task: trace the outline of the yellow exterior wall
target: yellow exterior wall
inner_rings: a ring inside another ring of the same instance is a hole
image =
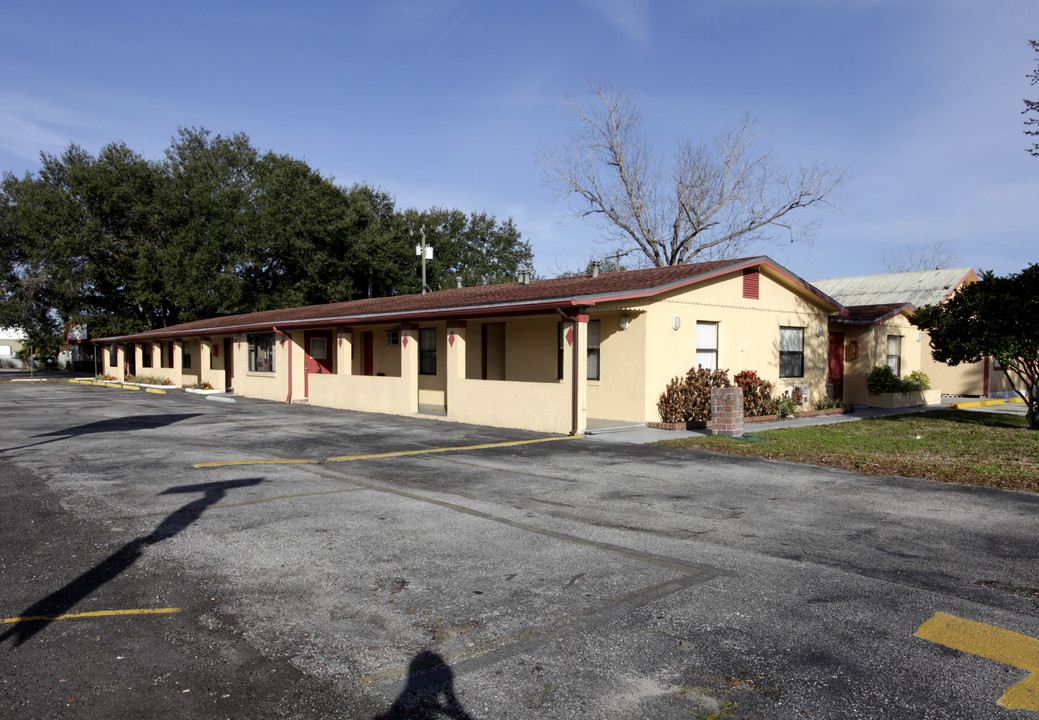
[[[638,420],[658,420],[657,401],[671,379],[684,374],[696,364],[696,326],[698,322],[718,322],[718,367],[729,371],[730,378],[742,370],[754,370],[762,378],[774,384],[778,394],[793,386],[807,386],[807,402],[824,396],[828,350],[828,319],[832,310],[820,301],[811,299],[777,277],[761,272],[759,279],[759,299],[744,299],[742,273],[735,273],[657,298],[645,304],[645,346],[647,350],[644,402],[642,416]],[[779,327],[799,327],[804,329],[804,376],[796,378],[779,378]],[[672,320],[676,316],[679,320],[679,330],[673,330]],[[595,408],[589,407],[590,416],[596,417]]]
[[[931,377],[933,389],[940,390],[935,378],[922,365],[921,346],[926,345],[926,337],[915,328],[903,313],[878,324],[868,325],[846,325],[834,324],[830,329],[835,332],[843,332],[845,336],[844,389],[842,400],[852,404],[870,404],[872,400],[867,387],[868,376],[876,366],[887,364],[887,339],[889,335],[901,336],[901,377],[905,377],[914,371],[923,370]],[[850,358],[849,345],[853,342],[858,343],[858,358]]]

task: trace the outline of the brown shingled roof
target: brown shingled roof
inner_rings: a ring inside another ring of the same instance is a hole
[[[107,338],[103,340],[127,340],[197,334],[207,331],[231,332],[264,327],[325,324],[349,324],[367,321],[421,319],[437,316],[466,316],[486,311],[511,312],[593,305],[612,300],[650,296],[723,274],[766,264],[798,283],[817,296],[839,309],[838,304],[765,256],[600,274],[596,277],[580,276],[491,285],[447,289],[426,293],[355,300],[338,303],[300,307],[211,318],[125,336]]]

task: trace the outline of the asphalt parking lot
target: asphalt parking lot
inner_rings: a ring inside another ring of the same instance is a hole
[[[98,717],[237,718],[1029,718],[1039,706],[1039,564],[1039,497],[1029,495],[661,448],[243,400],[230,405],[182,393],[160,395],[70,384],[0,385],[0,668],[0,714],[6,718]]]

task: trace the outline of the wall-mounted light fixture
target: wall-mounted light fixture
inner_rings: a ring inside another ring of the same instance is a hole
[[[672,328],[676,331],[680,328],[681,324],[681,320],[679,316],[676,315],[671,318],[671,324]]]
[[[922,332],[917,332],[916,334],[916,338],[917,342],[921,342],[922,340]]]
[[[619,325],[621,330],[625,330],[629,327],[630,323],[630,318],[626,313],[621,317]]]
[[[817,336],[821,336],[823,333],[823,327],[821,324],[817,324],[816,332]]]

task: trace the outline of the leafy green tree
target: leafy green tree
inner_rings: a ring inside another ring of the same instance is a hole
[[[0,322],[24,328],[34,338],[59,337],[62,322],[86,323],[95,337],[130,333],[207,317],[418,291],[421,285],[413,235],[422,228],[437,251],[431,267],[432,287],[453,286],[457,274],[468,284],[511,280],[518,266],[532,262],[531,252],[510,219],[502,224],[486,214],[441,210],[397,212],[391,195],[364,185],[342,188],[297,158],[256,151],[245,134],[215,135],[202,128],[180,128],[162,160],[150,162],[119,142],[105,146],[95,157],[73,144],[62,155],[41,155],[42,169],[21,179],[5,173],[0,189]]]
[[[491,214],[474,212],[467,214],[460,210],[435,207],[427,211],[407,210],[404,215],[412,267],[418,268],[422,259],[415,254],[414,245],[419,244],[423,231],[427,243],[434,248],[433,260],[427,262],[427,286],[431,289],[456,288],[459,276],[464,286],[505,283],[515,281],[519,267],[532,267],[533,253],[529,244],[521,239],[521,235],[511,218],[501,223]],[[416,271],[415,292],[421,289],[420,271]]]
[[[932,353],[935,360],[953,365],[978,361],[989,355],[999,362],[1012,388],[1027,404],[1027,417],[1030,429],[1039,430],[1039,265],[1032,264],[1021,272],[998,278],[991,271],[983,272],[978,282],[965,286],[943,304],[926,306],[916,312],[912,320],[915,326],[930,333]]]

